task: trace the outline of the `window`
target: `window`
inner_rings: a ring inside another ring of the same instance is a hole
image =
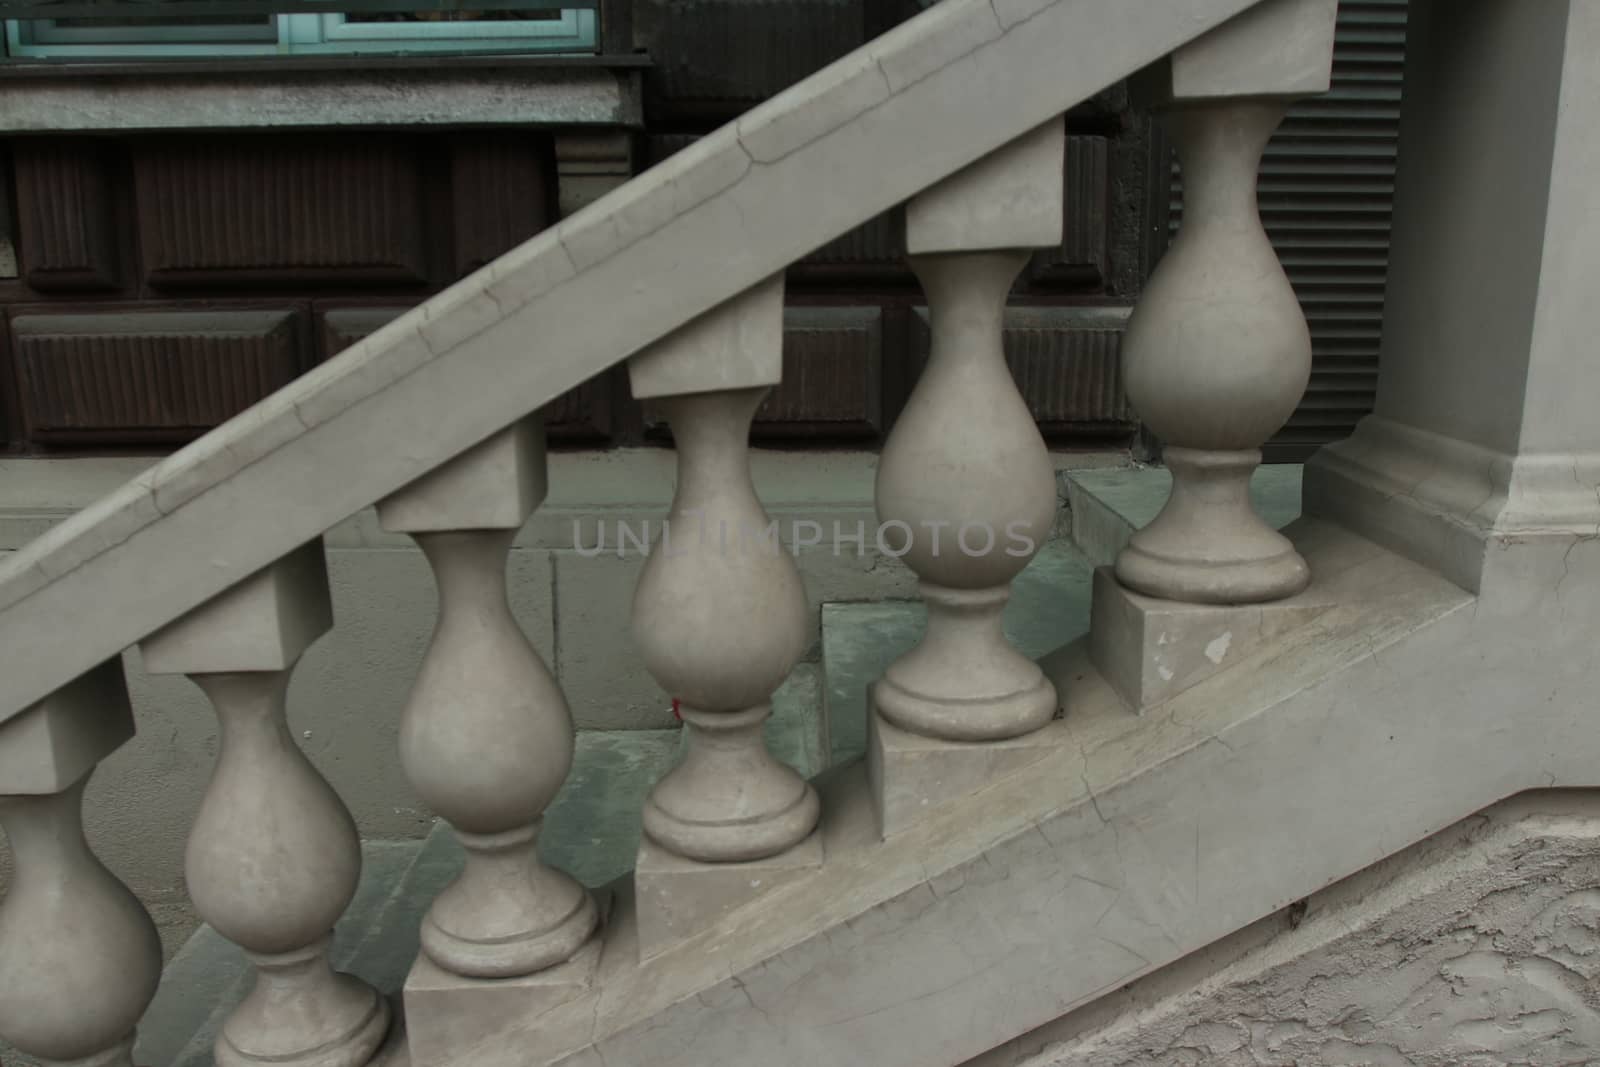
[[[6,47],[12,57],[50,59],[119,59],[296,54],[371,54],[593,52],[597,44],[597,18],[594,10],[542,10],[401,14],[353,14],[321,13],[288,15],[7,20]]]

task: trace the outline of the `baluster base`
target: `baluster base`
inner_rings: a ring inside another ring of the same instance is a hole
[[[509,978],[489,979],[466,977],[443,970],[424,953],[416,959],[406,979],[403,992],[409,1057],[404,1064],[448,1063],[488,1031],[511,1018],[530,1025],[558,1007],[592,990],[604,946],[603,935],[589,938],[572,957],[539,972]],[[608,889],[596,890],[595,906],[602,922],[607,921],[612,902]]]
[[[1054,752],[1069,741],[1064,720],[1049,721],[1045,727],[1017,737],[979,743],[937,740],[899,728],[869,705],[867,768],[880,835],[886,839],[915,825],[942,806],[966,798],[1010,774]]]
[[[1115,562],[1116,577],[1124,586],[1149,596],[1193,603],[1228,604],[1257,603],[1289,597],[1304,590],[1311,580],[1308,565],[1285,536],[1268,526],[1254,510],[1249,497],[1250,478],[1262,458],[1259,450],[1228,451],[1191,449],[1169,446],[1162,455],[1173,476],[1172,490],[1164,508],[1150,524],[1136,533]]]
[[[389,1002],[359,978],[333,970],[328,958],[331,935],[304,949],[279,955],[246,953],[258,969],[255,987],[224,1024],[213,1049],[216,1067],[363,1067],[372,1062],[387,1037],[392,1019]]]
[[[1260,604],[1224,605],[1185,603],[1145,596],[1120,585],[1109,567],[1099,567],[1094,574],[1089,642],[1091,659],[1103,677],[1134,710],[1144,711],[1239,663],[1282,634],[1307,623],[1334,605],[1327,593],[1314,586],[1291,598]]]
[[[567,961],[583,946],[598,925],[598,913],[590,894],[570,875],[542,864],[535,849],[542,821],[501,834],[477,835],[455,830],[468,855],[462,874],[442,891],[421,923],[422,951],[443,970],[468,978],[513,978],[531,974]]]
[[[820,801],[814,789],[799,774],[776,759],[766,748],[761,726],[771,713],[769,703],[734,712],[707,712],[687,707],[680,709],[687,729],[691,731],[684,760],[657,783],[647,798],[642,817],[644,833],[657,844],[682,857],[709,863],[754,861],[776,855],[800,843],[814,828],[820,815]]]
[[[703,863],[677,856],[647,838],[641,841],[634,872],[636,926],[640,961],[647,961],[721,921],[726,915],[779,888],[816,873],[823,865],[822,834],[813,831],[795,846],[763,859],[744,862]]]
[[[1057,693],[1038,666],[1013,648],[1002,632],[1002,614],[1010,593],[1009,585],[977,590],[953,589],[922,581],[920,587],[928,612],[927,630],[917,646],[894,662],[872,689],[871,699],[881,716],[905,730],[944,741],[991,741],[1018,737],[1039,729],[1053,718],[1058,708]]]

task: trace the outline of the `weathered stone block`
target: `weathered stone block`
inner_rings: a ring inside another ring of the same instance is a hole
[[[545,440],[542,423],[535,417],[523,419],[445,464],[378,504],[379,520],[386,530],[409,533],[469,529],[519,529],[548,492]]]
[[[1300,96],[1326,92],[1330,86],[1332,52],[1338,5],[1336,0],[1271,0],[1241,14],[1173,52],[1134,80],[1135,97],[1150,104],[1244,96]]]
[[[1127,703],[1140,710],[1159,703],[1232,665],[1269,640],[1316,617],[1332,606],[1330,600],[1314,586],[1290,599],[1262,604],[1212,605],[1165,600],[1140,594],[1118,583],[1111,567],[1099,567],[1095,573],[1092,598],[1090,640],[1092,661]]]
[[[911,255],[946,252],[1055,247],[1061,244],[1064,225],[1065,138],[1063,121],[1057,117],[965,168],[909,202],[906,207],[906,248]]]
[[[332,606],[324,551],[320,538],[292,552],[145,639],[141,644],[145,669],[155,674],[285,670],[294,664],[307,647],[332,627]]]
[[[721,306],[678,329],[631,359],[629,369],[633,395],[641,399],[778,384],[782,377],[783,313],[784,277],[780,274],[760,283]]]
[[[134,735],[134,723],[120,657],[99,666],[14,718],[0,724],[0,795],[40,795],[60,793],[92,770],[100,760],[114,751]]]
[[[668,950],[717,922],[725,915],[777,889],[815,872],[823,863],[823,846],[820,832],[813,832],[793,848],[763,860],[732,863],[704,863],[682,858],[653,843],[648,837],[642,840],[634,874],[640,959],[644,961]]]
[[[941,806],[965,798],[1013,772],[1051,754],[1067,742],[1065,731],[1059,721],[1020,737],[996,741],[958,742],[935,740],[898,728],[868,707],[868,772],[882,836],[888,838],[907,829]]]
[[[468,979],[443,970],[420,953],[405,983],[403,995],[410,1053],[416,1063],[444,1062],[446,1055],[470,1046],[481,1033],[487,1021],[515,1017],[530,1021],[590,990],[600,963],[603,937],[594,935],[572,958],[561,964],[529,975],[506,979]],[[609,900],[597,900],[603,915],[608,909]]]

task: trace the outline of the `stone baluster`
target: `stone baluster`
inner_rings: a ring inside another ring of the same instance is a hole
[[[13,884],[0,907],[0,1037],[46,1064],[79,1067],[131,1067],[136,1025],[155,994],[161,971],[161,944],[143,905],[99,862],[84,838],[80,811],[86,786],[98,762],[134,735],[134,724],[119,658],[106,663],[0,725],[0,821],[14,855]]]
[[[876,502],[886,544],[899,536],[905,562],[918,576],[929,619],[923,641],[891,665],[872,692],[876,711],[891,723],[917,734],[950,741],[994,740],[1028,734],[1053,718],[1057,705],[1055,690],[1036,665],[1010,646],[1000,626],[1011,583],[1050,534],[1057,500],[1053,467],[1039,431],[1010,374],[1002,349],[1003,315],[1009,289],[1032,249],[1060,244],[1063,224],[1064,125],[1058,118],[913,199],[907,206],[906,235],[910,261],[928,298],[931,338],[929,361],[883,450],[877,473]]]
[[[224,1023],[214,1046],[218,1067],[354,1067],[371,1062],[389,1030],[388,1001],[359,979],[333,970],[329,958],[333,928],[356,891],[362,856],[355,824],[337,794],[302,753],[289,732],[285,699],[292,670],[305,649],[332,626],[332,615],[323,548],[319,540],[302,547],[146,639],[141,647],[148,672],[187,674],[210,699],[221,725],[220,752],[187,845],[186,872],[189,891],[198,913],[220,933],[240,946],[256,967],[256,985]]]
[[[650,839],[677,856],[712,863],[756,860],[782,853],[808,838],[821,810],[816,793],[796,772],[775,760],[766,747],[761,729],[771,710],[771,696],[802,656],[811,629],[803,586],[795,563],[768,529],[768,519],[753,488],[747,439],[753,415],[769,387],[781,379],[783,280],[779,275],[701,317],[631,359],[630,374],[635,397],[656,400],[672,428],[678,456],[678,482],[668,521],[669,535],[655,546],[640,578],[633,603],[633,633],[647,668],[666,692],[679,700],[688,735],[685,756],[652,790],[644,807],[643,828]]]
[[[1155,269],[1131,318],[1121,351],[1127,394],[1144,422],[1165,442],[1163,457],[1173,477],[1169,500],[1157,517],[1135,534],[1115,563],[1115,575],[1125,586],[1154,597],[1201,603],[1250,603],[1284,598],[1303,590],[1311,578],[1306,564],[1287,539],[1256,515],[1249,498],[1249,481],[1261,458],[1260,446],[1291,416],[1310,379],[1311,345],[1305,316],[1263,228],[1256,202],[1256,175],[1265,145],[1293,97],[1328,89],[1336,4],[1333,0],[1270,0],[1175,53],[1137,85],[1145,100],[1164,106],[1183,169],[1184,207],[1180,231]]]
[[[400,722],[400,754],[407,776],[423,802],[450,824],[467,852],[463,872],[434,900],[422,924],[421,945],[429,960],[448,973],[474,979],[523,977],[570,959],[597,929],[598,912],[588,892],[570,876],[545,864],[536,853],[544,812],[571,770],[575,735],[568,705],[554,679],[512,615],[506,587],[508,554],[515,535],[547,493],[543,424],[531,417],[501,432],[381,502],[378,511],[385,529],[412,534],[433,568],[439,595],[439,620]]]

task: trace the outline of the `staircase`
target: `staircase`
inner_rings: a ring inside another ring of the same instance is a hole
[[[161,953],[148,915],[85,846],[78,809],[88,777],[134,730],[119,653],[138,644],[148,671],[188,675],[208,695],[222,726],[217,768],[190,834],[186,878],[197,910],[254,970],[216,1026],[215,1063],[293,1066],[955,1064],[995,1051],[1516,793],[1600,785],[1600,732],[1591,728],[1600,482],[1588,284],[1600,262],[1593,170],[1600,152],[1600,4],[1425,3],[1414,13],[1379,412],[1306,467],[1302,516],[1280,534],[1250,504],[1260,445],[1295,408],[1310,370],[1307,325],[1256,216],[1253,175],[1287,100],[1326,88],[1336,12],[1331,0],[944,0],[444,292],[12,555],[0,573],[0,813],[17,869],[0,917],[0,1036],[44,1063],[130,1067],[139,1019],[158,992]],[[858,713],[864,755],[809,780],[767,743],[775,693],[801,660],[811,627],[800,577],[755,494],[745,442],[756,405],[781,372],[783,269],[815,247],[902,203],[911,262],[929,297],[933,353],[877,470],[878,538],[919,576],[926,632],[874,678]],[[1135,89],[1168,113],[1185,171],[1185,224],[1131,319],[1122,353],[1130,398],[1163,442],[1172,486],[1158,515],[1111,540],[1093,582],[1088,634],[1036,659],[1009,639],[1000,622],[1015,579],[1049,536],[1057,505],[1050,461],[1000,356],[1005,294],[1031,252],[1060,240],[1064,110],[1136,71]],[[670,537],[654,547],[633,600],[634,644],[686,721],[682,754],[644,797],[632,874],[592,893],[537,850],[546,813],[575,764],[567,702],[506,606],[505,553],[547,490],[539,406],[620,360],[672,427],[679,461]],[[400,760],[418,797],[447,824],[461,874],[447,885],[408,880],[428,858],[366,857],[341,800],[303,757],[285,725],[285,691],[298,658],[332,623],[321,534],[372,504],[385,528],[417,540],[440,588],[440,620],[400,719]],[[353,900],[378,901],[417,938],[381,965],[331,933]],[[406,977],[393,1001],[368,980],[386,967]],[[385,894],[382,873],[428,893]]]

